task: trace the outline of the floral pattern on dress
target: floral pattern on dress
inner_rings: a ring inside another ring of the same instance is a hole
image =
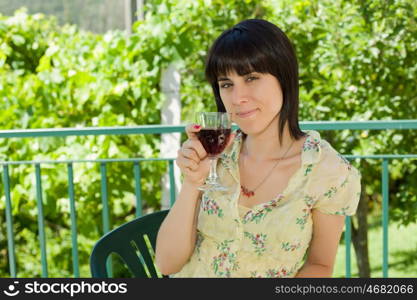
[[[271,268],[267,269],[265,273],[263,275],[256,271],[254,271],[250,272],[251,277],[256,278],[280,278],[291,277],[298,269],[298,267],[299,263],[298,263],[290,269],[284,267],[276,268]]]
[[[344,187],[348,182],[348,181],[347,177],[342,183],[340,187]]]
[[[347,214],[349,210],[349,206],[347,206],[340,209],[340,210],[335,212],[334,214],[336,215],[340,215],[347,216]]]
[[[212,214],[216,215],[221,218],[222,216],[223,218],[223,211],[218,204],[218,203],[209,197],[207,195],[203,194],[202,201],[202,207],[203,211],[207,213],[208,215],[212,215]]]
[[[232,161],[236,163],[237,161],[237,151],[234,151],[232,152],[230,157]]]
[[[337,192],[337,188],[335,187],[331,187],[325,194],[324,192],[324,196],[328,198],[329,198],[333,197],[336,193]]]
[[[242,223],[245,224],[249,222],[254,222],[258,224],[264,219],[266,215],[272,211],[272,208],[276,207],[281,199],[283,198],[283,195],[279,195],[278,198],[272,200],[262,205],[262,209],[258,210],[251,209],[245,214],[243,218]]]
[[[236,271],[239,267],[238,265],[236,253],[230,252],[230,245],[235,240],[226,240],[217,245],[217,250],[221,251],[218,255],[213,257],[213,260],[211,265],[213,269],[214,274],[220,277],[231,277],[231,272]]]
[[[305,171],[304,176],[307,176],[309,172],[310,173],[312,170],[313,164],[309,164],[308,166],[307,164],[307,167]]]
[[[281,246],[281,250],[282,249],[288,252],[291,251],[293,251],[299,249],[301,246],[300,242],[296,243],[297,244],[292,244],[289,242],[283,242]]]
[[[220,159],[221,163],[226,170],[231,171],[235,163],[231,159],[226,153],[223,153],[220,157]]]
[[[259,256],[263,254],[263,251],[264,253],[266,249],[265,247],[265,243],[267,236],[266,234],[260,233],[254,234],[245,231],[244,234],[244,236],[248,238],[252,241],[252,245],[253,245],[255,249],[255,253]]]
[[[204,240],[204,236],[198,231],[197,230],[197,235],[196,239],[195,250],[198,252],[196,253],[200,253],[200,249],[201,245]]]
[[[303,146],[303,150],[304,152],[312,150],[318,152],[319,152],[319,150],[320,140],[316,138],[313,138],[309,136],[306,140]]]
[[[303,230],[304,230],[306,224],[309,216],[313,207],[314,203],[315,202],[313,197],[309,196],[305,196],[304,199],[304,201],[306,205],[307,206],[303,208],[302,211],[304,213],[302,217],[296,219],[296,224],[300,225],[302,231]]]

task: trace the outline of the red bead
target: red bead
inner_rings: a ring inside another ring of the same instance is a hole
[[[245,187],[241,185],[241,190],[243,194],[247,197],[255,196],[254,195],[254,191],[251,191],[246,188]]]

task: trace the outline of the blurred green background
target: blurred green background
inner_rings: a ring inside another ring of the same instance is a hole
[[[282,28],[293,42],[299,59],[300,81],[300,121],[385,120],[416,119],[417,115],[417,7],[414,0],[331,0],[273,0],[263,1],[241,0],[166,0],[144,1],[144,19],[136,22],[130,35],[125,32],[123,1],[44,1],[0,1],[0,130],[13,129],[144,125],[161,123],[160,110],[164,100],[160,85],[161,73],[171,62],[175,62],[181,74],[181,100],[183,121],[194,111],[214,110],[215,106],[209,85],[204,81],[204,59],[210,45],[220,33],[241,20],[254,17],[267,19]],[[12,160],[159,157],[159,135],[141,136],[102,136],[0,140],[0,160]],[[417,167],[415,159],[393,160],[390,166],[390,275],[398,277],[417,277],[417,226]],[[42,169],[49,277],[72,277],[70,225],[65,166]],[[36,205],[33,166],[19,166],[11,168],[13,214],[19,277],[37,277],[41,275],[39,246],[37,239]],[[81,276],[90,277],[88,259],[94,242],[102,235],[99,166],[80,163],[74,171],[78,216],[78,234]],[[345,131],[321,133],[341,154],[417,154],[417,130]],[[378,160],[361,160],[353,162],[362,173],[362,210],[366,206],[369,229],[369,252],[359,251],[358,256],[370,255],[370,272],[359,273],[357,265],[353,265],[353,276],[381,277],[382,246],[381,219],[381,168]],[[130,166],[122,163],[109,164],[109,196],[112,227],[134,219],[134,189]],[[161,209],[160,179],[167,169],[164,163],[143,164],[142,192],[145,212]],[[9,277],[7,250],[4,188],[1,182],[0,217],[0,277]],[[344,242],[342,238],[334,276],[344,277]],[[360,227],[355,216],[353,222],[353,239]]]

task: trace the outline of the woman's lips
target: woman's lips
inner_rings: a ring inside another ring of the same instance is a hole
[[[252,110],[240,113],[237,113],[237,116],[241,118],[247,118],[251,116],[257,112],[257,109],[254,109]]]

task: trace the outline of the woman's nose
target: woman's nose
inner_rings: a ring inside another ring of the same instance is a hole
[[[243,85],[235,85],[233,90],[232,99],[232,103],[236,105],[238,105],[242,103],[243,102],[247,102],[250,94],[248,89]]]

